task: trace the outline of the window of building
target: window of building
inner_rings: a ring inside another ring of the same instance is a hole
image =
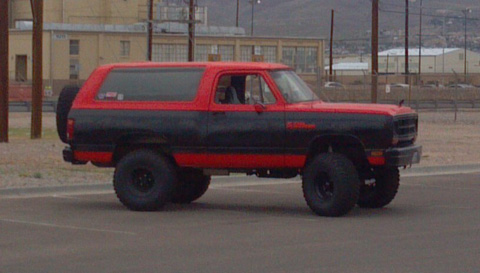
[[[248,62],[252,61],[252,53],[253,47],[251,46],[241,46],[240,51],[241,51],[241,55],[240,58],[242,62]]]
[[[79,40],[70,40],[70,44],[69,49],[70,55],[79,55],[80,45]]]
[[[221,56],[221,60],[224,61],[233,61],[234,59],[234,46],[226,45],[219,45],[218,48],[218,54],[222,55]]]
[[[180,68],[137,68],[135,69],[115,69],[108,75],[99,91],[97,95],[97,100],[113,100],[136,101],[164,101],[168,102],[177,101],[192,101],[195,99],[200,81],[203,75],[204,69]]]
[[[283,63],[288,66],[292,67],[298,73],[305,73],[310,74],[315,73],[318,67],[317,60],[317,48],[313,47],[283,47]]]
[[[153,44],[152,57],[153,61],[162,62],[186,62],[188,59],[188,50],[187,45],[171,44]]]
[[[267,62],[272,63],[276,63],[277,61],[277,47],[275,46],[262,46],[261,49],[261,53],[264,57],[264,61]]]
[[[125,57],[126,57],[130,56],[130,41],[120,41],[120,56]]]
[[[200,62],[204,62],[208,61],[208,56],[211,52],[211,46],[209,45],[196,45],[195,48],[195,61]]]
[[[79,79],[80,65],[79,60],[77,59],[70,59],[69,72],[69,78],[72,80],[77,80]]]
[[[296,48],[294,47],[283,47],[283,53],[282,51],[283,58],[282,62],[286,65],[290,67],[294,68],[295,64],[295,54]]]

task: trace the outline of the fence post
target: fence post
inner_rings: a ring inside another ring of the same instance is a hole
[[[457,120],[457,114],[458,110],[457,101],[455,98],[454,103],[455,113],[454,118],[454,122],[458,121]]]

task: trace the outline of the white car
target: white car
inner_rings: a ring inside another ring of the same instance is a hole
[[[459,83],[457,84],[452,84],[447,86],[447,88],[460,89],[474,88],[476,87],[470,84],[465,84]]]
[[[340,84],[342,83],[336,82],[326,82],[324,86],[325,88],[340,89],[345,89],[344,85]]]
[[[409,87],[409,85],[408,84],[398,83],[394,83],[390,84],[390,87],[393,88],[401,88],[408,89]]]
[[[420,86],[420,88],[431,89],[440,89],[445,87],[444,85],[440,84],[436,85],[438,84],[431,83],[433,84],[424,84]]]

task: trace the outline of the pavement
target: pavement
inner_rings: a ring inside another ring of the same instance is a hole
[[[106,181],[101,183],[91,183],[74,185],[62,186],[30,187],[7,188],[3,189],[0,188],[0,198],[34,197],[45,196],[59,194],[76,194],[99,193],[113,193],[112,181]],[[438,175],[450,175],[459,174],[480,173],[480,164],[465,164],[463,165],[431,166],[423,167],[415,166],[411,168],[400,169],[401,177],[416,177]],[[278,184],[288,180],[288,183],[302,183],[299,177],[287,180],[257,179],[243,175],[234,175],[228,176],[220,176],[212,178],[212,185],[219,184],[229,184],[233,183],[241,185],[245,185],[245,181],[254,181],[253,184],[263,184],[268,183]],[[247,182],[248,186],[251,182]]]
[[[356,208],[345,217],[335,218],[318,217],[311,212],[304,202],[298,179],[288,180],[274,180],[237,177],[215,179],[206,195],[191,205],[168,205],[163,211],[142,213],[126,210],[105,185],[94,185],[100,189],[78,187],[70,191],[59,188],[35,192],[12,193],[0,192],[0,272],[262,272],[478,272],[480,247],[480,170],[466,166],[450,169],[405,171],[398,197],[386,208],[374,210]]]

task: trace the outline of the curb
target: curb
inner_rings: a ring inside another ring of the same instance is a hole
[[[77,195],[88,193],[92,194],[105,193],[109,193],[113,192],[113,187],[111,183],[106,183],[104,184],[92,184],[80,185],[58,186],[33,187],[19,188],[14,188],[0,189],[0,198],[9,198],[34,197],[38,197],[49,196],[57,194],[68,195]]]
[[[100,183],[96,184],[59,186],[53,186],[22,188],[14,188],[0,189],[0,199],[5,198],[40,197],[49,196],[60,194],[63,195],[100,194],[105,193],[113,193],[113,188],[112,183]],[[414,177],[431,176],[444,175],[467,174],[480,173],[480,164],[472,164],[470,165],[431,166],[429,167],[417,167],[402,169],[400,171],[402,177]],[[255,178],[254,176],[232,175],[233,176],[217,177],[213,178],[211,186],[215,187],[236,186],[261,185],[268,185],[283,184],[280,182],[273,182],[273,179],[264,179],[263,182],[247,182],[244,180],[251,178]],[[285,183],[300,183],[300,179],[287,179]]]
[[[476,173],[480,173],[480,164],[470,164],[466,165],[457,165],[437,166],[433,166],[413,168],[401,169],[400,172],[403,177],[427,176],[444,175],[467,174]]]

